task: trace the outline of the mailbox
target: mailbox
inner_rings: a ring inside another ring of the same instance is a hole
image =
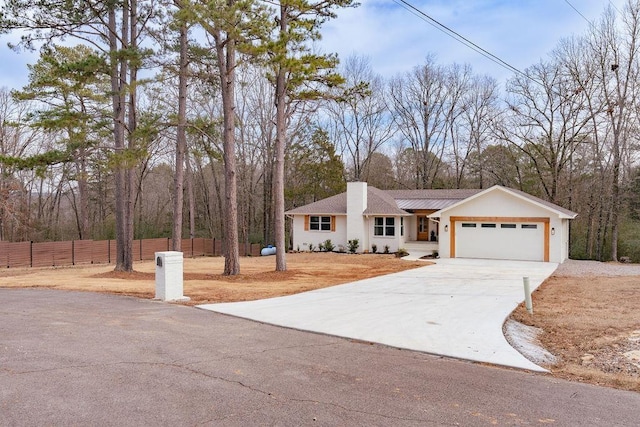
[[[156,268],[155,299],[166,301],[188,301],[190,298],[183,296],[183,253],[175,251],[168,251],[164,252],[155,252]]]

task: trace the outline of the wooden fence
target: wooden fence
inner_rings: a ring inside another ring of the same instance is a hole
[[[0,242],[0,268],[64,266],[82,264],[113,263],[116,257],[116,240],[103,240],[99,241],[87,240],[75,240],[73,241],[49,242],[36,243],[32,242]],[[194,238],[182,240],[182,251],[185,257],[222,256],[222,240],[218,239]],[[171,247],[171,239],[167,238],[133,240],[133,247],[134,261],[153,260],[155,252],[168,251]],[[240,243],[240,256],[260,256],[261,246],[257,244],[248,244]]]

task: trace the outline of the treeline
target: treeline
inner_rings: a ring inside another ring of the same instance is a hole
[[[282,22],[292,22],[298,2],[275,2],[284,8],[269,9],[271,2],[229,2],[238,8],[201,9],[201,5],[218,6],[218,2],[135,2],[97,2],[75,18],[105,33],[76,46],[46,43],[38,62],[31,66],[27,87],[0,91],[0,240],[124,239],[162,237],[178,233],[185,237],[228,238],[230,223],[240,242],[277,244],[282,211],[344,191],[348,180],[361,180],[382,189],[449,188],[485,188],[498,184],[520,189],[580,213],[572,225],[571,257],[607,260],[627,256],[640,262],[640,184],[637,163],[640,90],[640,2],[630,0],[623,11],[608,8],[586,33],[561,41],[549,57],[512,76],[504,88],[489,76],[476,75],[470,65],[442,64],[432,55],[406,72],[386,79],[376,74],[365,57],[346,57],[338,67],[335,56],[311,54],[312,33],[307,33],[293,49]],[[126,20],[140,31],[122,33],[122,19],[110,13],[118,7],[136,18]],[[331,17],[335,8],[352,4],[335,1],[330,9],[312,9],[320,23]],[[245,18],[226,28],[220,10]],[[56,21],[52,31],[24,42],[43,42],[63,25]],[[41,10],[24,0],[21,10],[5,6],[3,12]],[[25,28],[26,24],[15,17],[2,28]],[[69,16],[48,11],[50,19],[69,20]],[[237,183],[235,198],[230,198],[230,179]],[[118,46],[109,45],[113,32],[120,35]],[[236,51],[229,57],[230,41],[236,41]],[[91,2],[75,0],[78,10]],[[130,230],[117,223],[123,220],[131,223]],[[118,25],[109,26],[112,15]]]

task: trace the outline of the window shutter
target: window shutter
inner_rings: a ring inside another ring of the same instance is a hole
[[[336,218],[335,216],[331,216],[331,231],[334,232],[336,231]]]
[[[310,215],[305,215],[304,220],[304,230],[307,231],[309,230]]]

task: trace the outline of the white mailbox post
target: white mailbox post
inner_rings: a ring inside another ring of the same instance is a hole
[[[156,269],[155,299],[166,301],[188,301],[190,298],[183,296],[183,253],[175,251],[168,251],[164,252],[155,252]]]

